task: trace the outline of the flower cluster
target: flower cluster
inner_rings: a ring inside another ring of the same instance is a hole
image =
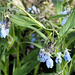
[[[36,6],[32,6],[32,8],[28,8],[28,12],[31,12],[32,14],[35,13],[40,13],[40,9],[37,9]]]
[[[45,49],[41,49],[39,55],[39,61],[42,62],[46,62],[47,69],[48,68],[53,68],[53,61],[50,56],[50,54],[48,54],[48,53],[43,50]]]
[[[46,62],[47,69],[48,68],[53,68],[53,59],[52,61],[50,53],[45,51],[44,49],[40,49],[39,55],[39,59],[37,59],[41,62]],[[71,60],[70,54],[69,53],[67,49],[66,49],[64,53],[64,58],[66,62],[70,62]],[[58,52],[57,55],[56,60],[55,58],[55,62],[58,64],[61,64],[62,60],[61,56],[61,52]]]
[[[35,34],[32,34],[32,37],[31,42],[34,43],[36,41]],[[30,48],[34,48],[34,44],[33,46],[31,43]]]

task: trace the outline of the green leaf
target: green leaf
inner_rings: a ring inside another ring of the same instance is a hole
[[[56,72],[60,72],[61,70],[61,64],[56,64]]]
[[[47,19],[49,20],[57,18],[65,17],[67,15],[60,15],[62,14],[59,15],[51,16]]]
[[[11,20],[12,18],[12,22],[14,20],[22,22],[23,24],[27,26],[28,25],[37,25],[33,20],[28,17],[24,16],[16,15],[12,15]]]
[[[61,36],[62,37],[67,31],[75,26],[75,7],[72,13],[69,17],[67,21],[60,31],[59,33]]]
[[[28,43],[32,44],[37,47],[40,48],[42,48],[42,46],[38,44],[30,42],[22,42],[24,43]]]
[[[33,51],[28,55],[20,62],[21,64],[29,62],[33,60],[38,56],[40,49],[37,49]]]
[[[26,20],[15,19],[11,18],[10,20],[17,25],[20,26],[24,27],[29,28],[35,31],[42,37],[45,39],[46,37],[44,34],[34,27],[30,25],[34,25],[28,22],[23,22]],[[16,18],[17,18],[17,17],[16,16]]]
[[[57,14],[60,14],[61,10],[62,12],[63,6],[63,1],[56,0],[52,0],[52,1],[54,4],[55,5]]]
[[[0,12],[4,10],[4,7],[0,7]]]
[[[16,70],[13,75],[25,75],[29,73],[29,72],[35,68],[35,66],[39,64],[39,61],[32,61],[31,63],[27,65],[25,64],[21,67],[17,69]]]
[[[43,74],[38,74],[41,75],[56,75],[53,73],[41,73]]]
[[[72,36],[69,40],[66,45],[68,47],[74,40],[75,42],[75,36]]]
[[[16,52],[16,50],[17,49],[14,48],[10,49],[7,53],[6,51],[6,55],[13,54],[17,53]]]

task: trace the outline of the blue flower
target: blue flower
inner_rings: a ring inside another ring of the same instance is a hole
[[[46,59],[46,64],[47,68],[53,68],[53,61],[49,56],[47,60]]]
[[[0,34],[1,32],[1,38],[5,38],[9,33],[9,29],[5,29],[5,27],[2,27],[1,30]]]
[[[48,54],[47,56],[44,52],[40,52],[39,55],[39,61],[41,62],[45,62],[47,60]]]
[[[58,0],[61,1],[63,0]]]
[[[31,8],[28,8],[28,12],[32,11],[31,10]]]
[[[32,42],[34,43],[36,40],[36,38],[32,38],[31,41]]]
[[[33,14],[34,12],[32,9],[31,13]]]
[[[65,61],[66,61],[70,62],[71,58],[71,57],[68,51],[66,49],[64,57]]]
[[[34,34],[30,35],[33,37],[36,35]]]
[[[33,46],[31,43],[30,48],[34,48],[34,44]]]
[[[5,37],[4,38],[6,37],[6,32],[4,27],[2,27],[1,30],[1,38]]]
[[[33,11],[37,12],[36,11],[36,6],[32,6]]]
[[[37,59],[41,62],[45,62],[46,61],[48,56],[44,50],[45,49],[41,49],[39,55],[39,59]]]
[[[61,24],[62,24],[63,27],[65,23],[66,23],[67,19],[63,19]]]
[[[39,61],[41,62],[45,62],[44,57],[44,53],[40,52],[39,55]]]
[[[3,24],[5,24],[5,20],[3,18]],[[2,25],[2,21],[0,21],[1,26]]]
[[[61,57],[61,53],[57,53],[57,56],[55,61],[57,64],[61,64],[62,61]]]
[[[70,11],[70,9],[63,11],[59,14],[65,14],[65,15],[69,13]]]

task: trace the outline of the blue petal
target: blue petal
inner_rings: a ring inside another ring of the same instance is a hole
[[[61,1],[63,0],[58,0]]]
[[[56,61],[57,64],[61,64],[62,60],[61,57],[57,57],[55,61]]]
[[[34,43],[36,40],[36,38],[32,38],[31,41],[32,42]]]
[[[53,61],[50,57],[46,60],[46,64],[47,68],[53,68]]]
[[[31,10],[31,8],[28,8],[28,12],[32,11]]]
[[[5,24],[5,20],[3,18],[3,24]],[[2,21],[0,21],[0,24],[2,24]]]
[[[33,37],[36,35],[34,34],[30,35]]]
[[[30,48],[34,48],[34,44],[33,46],[31,43]]]
[[[66,23],[67,19],[63,19],[61,24],[62,24],[63,27],[65,23]]]
[[[64,57],[65,61],[66,61],[70,62],[71,58],[68,52],[65,52],[65,56]]]

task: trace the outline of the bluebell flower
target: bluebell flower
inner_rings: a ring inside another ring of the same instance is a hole
[[[33,11],[35,11],[36,13],[37,8],[36,10],[36,6],[32,6]]]
[[[58,0],[61,1],[63,0]]]
[[[36,40],[36,38],[32,38],[31,41],[32,42],[34,43]]]
[[[2,27],[1,30],[1,38],[5,37],[4,38],[6,37],[6,32],[4,27]]]
[[[39,61],[41,62],[45,62],[44,57],[44,53],[40,52],[39,55]]]
[[[33,46],[31,43],[30,48],[34,48],[34,44]]]
[[[32,11],[31,10],[31,8],[28,8],[28,12]]]
[[[36,35],[34,34],[30,35],[33,37]]]
[[[39,61],[41,62],[45,62],[47,60],[48,54],[47,56],[44,52],[40,52],[39,55]]]
[[[5,24],[5,20],[3,18],[3,24]],[[1,26],[2,25],[2,21],[0,21]]]
[[[65,14],[65,15],[69,13],[70,11],[70,9],[60,12],[60,14]]]
[[[33,14],[34,12],[32,9],[31,13]]]
[[[62,24],[63,27],[65,23],[66,23],[67,19],[63,19],[61,24]]]
[[[37,59],[41,62],[45,62],[46,61],[48,56],[45,52],[44,49],[41,49],[39,53],[39,59]]]
[[[9,29],[5,29],[5,27],[2,27],[1,30],[1,38],[5,38],[9,33]]]
[[[57,56],[55,61],[57,64],[61,64],[62,61],[61,57],[61,53],[57,53]]]
[[[70,62],[71,61],[71,57],[68,51],[66,49],[65,53],[64,58],[67,63],[67,61]]]
[[[46,59],[46,64],[47,68],[53,68],[53,61],[49,56],[47,60]]]

